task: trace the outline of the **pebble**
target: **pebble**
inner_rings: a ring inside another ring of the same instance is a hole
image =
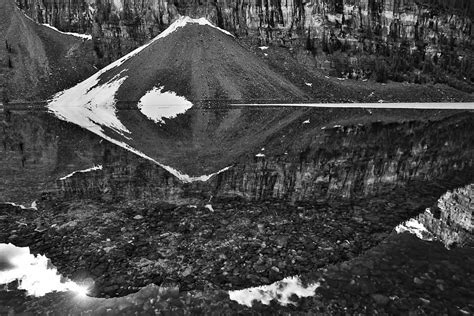
[[[387,296],[380,294],[372,294],[372,297],[377,304],[380,305],[384,305],[388,304],[390,300]]]
[[[424,281],[417,277],[414,277],[413,282],[418,285],[422,285],[424,282]]]

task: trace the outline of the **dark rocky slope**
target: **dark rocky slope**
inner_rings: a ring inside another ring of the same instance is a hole
[[[87,41],[73,36],[62,34],[50,28],[35,23],[16,7],[14,0],[5,0],[0,2],[0,37],[2,41],[0,48],[0,85],[2,101],[9,102],[31,100],[35,101],[44,99],[56,92],[71,86],[94,72],[93,64],[96,60],[92,47],[92,41]]]

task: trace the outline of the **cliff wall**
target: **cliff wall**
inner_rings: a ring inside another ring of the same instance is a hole
[[[420,214],[417,218],[423,225],[448,247],[455,245],[460,246],[471,246],[474,242],[473,232],[474,228],[473,222],[474,200],[474,184],[470,184],[464,187],[449,191],[440,198],[435,206],[427,209],[424,213]]]
[[[414,180],[435,181],[457,171],[466,170],[466,175],[471,178],[474,176],[473,165],[474,161],[473,149],[474,139],[471,132],[474,122],[472,114],[467,114],[437,122],[373,123],[363,126],[338,126],[325,130],[324,136],[315,136],[312,142],[297,156],[289,157],[285,155],[277,157],[250,157],[238,164],[233,168],[217,176],[214,195],[237,195],[252,199],[276,198],[294,201],[336,198],[355,198],[383,193]]]
[[[34,19],[42,23],[49,23],[63,30],[93,34],[95,51],[104,65],[114,60],[151,39],[167,27],[179,14],[197,17],[204,16],[217,25],[257,44],[277,43],[289,47],[310,50],[316,58],[319,66],[337,70],[334,75],[352,77],[375,77],[380,81],[391,80],[425,82],[431,80],[451,83],[455,86],[469,90],[472,83],[474,59],[472,49],[474,5],[470,0],[451,1],[421,0],[247,0],[184,1],[146,0],[141,1],[121,0],[17,0],[18,5]],[[447,75],[456,79],[446,79]]]
[[[474,178],[474,137],[472,133],[474,122],[474,113],[465,112],[437,121],[414,121],[387,123],[375,122],[353,126],[335,126],[324,130],[322,134],[315,134],[302,150],[294,150],[287,154],[278,154],[261,157],[246,155],[237,160],[233,167],[208,181],[184,184],[159,166],[128,151],[102,140],[98,137],[78,127],[56,120],[48,115],[16,115],[2,120],[0,172],[2,176],[0,183],[0,201],[30,203],[39,197],[41,191],[47,192],[46,196],[68,198],[88,198],[141,200],[145,202],[167,201],[180,204],[202,202],[212,197],[241,197],[252,200],[277,199],[287,201],[312,201],[341,198],[348,199],[377,195],[405,186],[413,181],[429,183],[458,174],[464,179],[461,183],[471,183]],[[88,172],[78,172],[63,180],[59,179],[72,172],[89,168],[100,163],[104,169]]]
[[[125,156],[111,156],[110,161],[102,171],[97,171],[100,176],[90,177],[86,174],[80,174],[57,183],[65,196],[88,195],[105,196],[153,201],[164,200],[176,203],[205,200],[211,197],[240,197],[252,200],[277,199],[288,201],[312,201],[343,198],[348,199],[377,195],[405,186],[412,181],[431,183],[461,172],[466,182],[474,180],[474,139],[471,132],[474,122],[473,114],[462,113],[438,122],[372,123],[362,126],[339,126],[326,130],[323,135],[316,135],[308,146],[295,154],[263,157],[247,156],[238,161],[231,169],[216,176],[206,183],[199,182],[188,184],[179,183],[164,170],[144,160],[138,163]]]

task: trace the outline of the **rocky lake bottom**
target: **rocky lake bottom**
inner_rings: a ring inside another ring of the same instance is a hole
[[[1,313],[45,313],[50,310],[54,314],[149,314],[170,312],[174,314],[214,313],[218,314],[249,313],[298,313],[311,312],[323,314],[355,313],[464,314],[474,312],[473,289],[474,256],[470,247],[447,249],[441,242],[420,240],[408,233],[397,234],[393,229],[399,224],[431,207],[448,188],[453,188],[466,181],[461,176],[428,185],[413,184],[382,196],[348,201],[331,200],[300,203],[289,203],[278,201],[248,201],[236,199],[222,199],[195,205],[152,204],[125,202],[107,203],[96,200],[41,201],[38,210],[24,209],[9,205],[1,205],[0,242],[30,248],[32,253],[46,254],[61,274],[75,281],[91,280],[88,297],[76,298],[69,292],[54,292],[42,297],[27,296],[13,282],[0,291]],[[303,285],[317,284],[314,295],[304,298],[290,297],[291,304],[280,305],[274,300],[270,305],[254,302],[251,308],[229,299],[229,292],[269,284],[297,274],[301,277]]]

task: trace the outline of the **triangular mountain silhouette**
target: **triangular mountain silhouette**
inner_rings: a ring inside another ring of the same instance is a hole
[[[246,150],[251,150],[282,125],[282,121],[290,120],[284,110],[259,112],[228,108],[229,101],[252,102],[263,99],[301,101],[307,99],[306,94],[283,77],[273,71],[257,56],[240,45],[230,33],[214,26],[204,18],[196,19],[181,17],[150,42],[104,68],[88,79],[69,89],[56,94],[50,101],[48,107],[59,118],[79,125],[118,145],[154,160],[184,181],[205,180],[207,176],[225,167]]]

